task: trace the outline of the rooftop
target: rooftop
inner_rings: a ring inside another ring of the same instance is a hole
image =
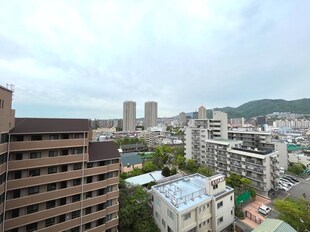
[[[121,155],[121,161],[123,166],[137,164],[141,164],[142,162],[142,160],[141,155],[138,154],[134,152],[135,153],[126,153]]]
[[[22,134],[45,133],[49,133],[70,132],[88,132],[89,128],[88,119],[74,119],[52,118],[16,118],[15,121],[15,127],[9,132],[12,134]]]
[[[262,222],[258,227],[253,230],[253,232],[267,232],[265,231],[274,232],[297,232],[295,229],[285,222],[281,220],[277,219],[268,219],[268,218]]]
[[[144,185],[154,181],[156,181],[166,178],[160,173],[163,171],[159,170],[161,171],[155,171],[148,173],[137,176],[131,177],[126,179],[125,181],[128,183],[135,185]]]
[[[183,177],[161,184],[152,187],[153,191],[155,191],[160,195],[172,206],[179,212],[201,203],[208,199],[210,199],[215,196],[208,195],[206,192],[207,181],[214,178],[214,176],[209,178],[197,173],[195,174]],[[217,196],[233,190],[232,188],[226,187],[225,191]]]
[[[106,141],[102,142],[90,142],[89,145],[89,160],[90,162],[107,160],[110,159],[115,159],[120,157],[120,155],[114,142],[112,141]]]

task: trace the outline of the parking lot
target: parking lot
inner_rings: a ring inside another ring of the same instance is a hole
[[[300,179],[300,183],[292,187],[288,192],[290,193],[290,197],[294,198],[298,198],[296,199],[303,197],[304,192],[305,193],[306,199],[309,200],[310,200],[310,180],[306,180]]]

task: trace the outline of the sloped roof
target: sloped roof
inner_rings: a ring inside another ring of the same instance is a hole
[[[257,227],[251,232],[297,232],[295,229],[285,222],[281,220],[277,219],[267,219]]]
[[[88,132],[89,130],[89,126],[88,119],[73,119],[53,118],[16,118],[15,121],[15,127],[9,132],[12,134],[21,134],[42,133],[46,133],[67,132]]]
[[[125,153],[127,154],[122,154],[121,157],[121,161],[123,166],[130,165],[139,164],[143,163],[142,162],[141,156],[136,153]]]
[[[116,146],[114,142],[112,141],[104,141],[102,142],[90,142],[89,145],[89,161],[91,162],[95,161],[99,161],[118,158],[120,157],[120,155]]]
[[[148,173],[137,176],[131,177],[126,179],[125,181],[128,183],[135,185],[144,185],[149,183],[153,181],[157,181],[166,178],[160,173],[162,172],[160,169],[159,171],[155,171]]]

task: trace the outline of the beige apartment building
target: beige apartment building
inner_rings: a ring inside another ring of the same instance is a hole
[[[132,101],[125,101],[123,104],[123,131],[125,131],[134,132],[136,128],[136,102]]]
[[[207,117],[206,108],[204,106],[200,106],[198,110],[198,119],[207,119]]]
[[[183,177],[167,182],[153,186],[152,189],[153,217],[161,232],[210,232],[214,231],[219,232],[231,226],[234,221],[234,190],[225,184],[225,179],[223,175],[216,175],[209,178],[199,174],[194,174],[192,175]]]
[[[147,101],[149,102],[145,102],[144,115],[144,119],[143,123],[144,127],[145,130],[151,127],[153,127],[157,126],[158,114],[158,106],[157,102],[151,101]]]
[[[119,192],[118,187],[120,166],[119,162],[120,156],[113,142],[90,142],[91,133],[87,119],[57,119],[35,118],[15,118],[15,126],[12,120],[14,112],[8,107],[1,109],[1,143],[0,147],[1,163],[0,167],[1,179],[0,231],[15,232],[48,231],[63,231],[67,232],[88,231],[117,231],[119,206],[118,201]],[[4,106],[11,106],[11,100],[12,92],[4,88],[0,88],[0,100],[5,99]]]

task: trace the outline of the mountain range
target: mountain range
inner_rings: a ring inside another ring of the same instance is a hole
[[[310,114],[310,98],[306,98],[302,99],[294,100],[289,101],[281,99],[266,99],[251,101],[241,105],[235,108],[233,107],[214,108],[213,110],[216,110],[224,112],[228,114],[228,118],[237,118],[241,117],[248,118],[274,113],[272,112],[287,112],[303,114]],[[207,112],[207,117],[212,119],[212,111],[210,108]]]

